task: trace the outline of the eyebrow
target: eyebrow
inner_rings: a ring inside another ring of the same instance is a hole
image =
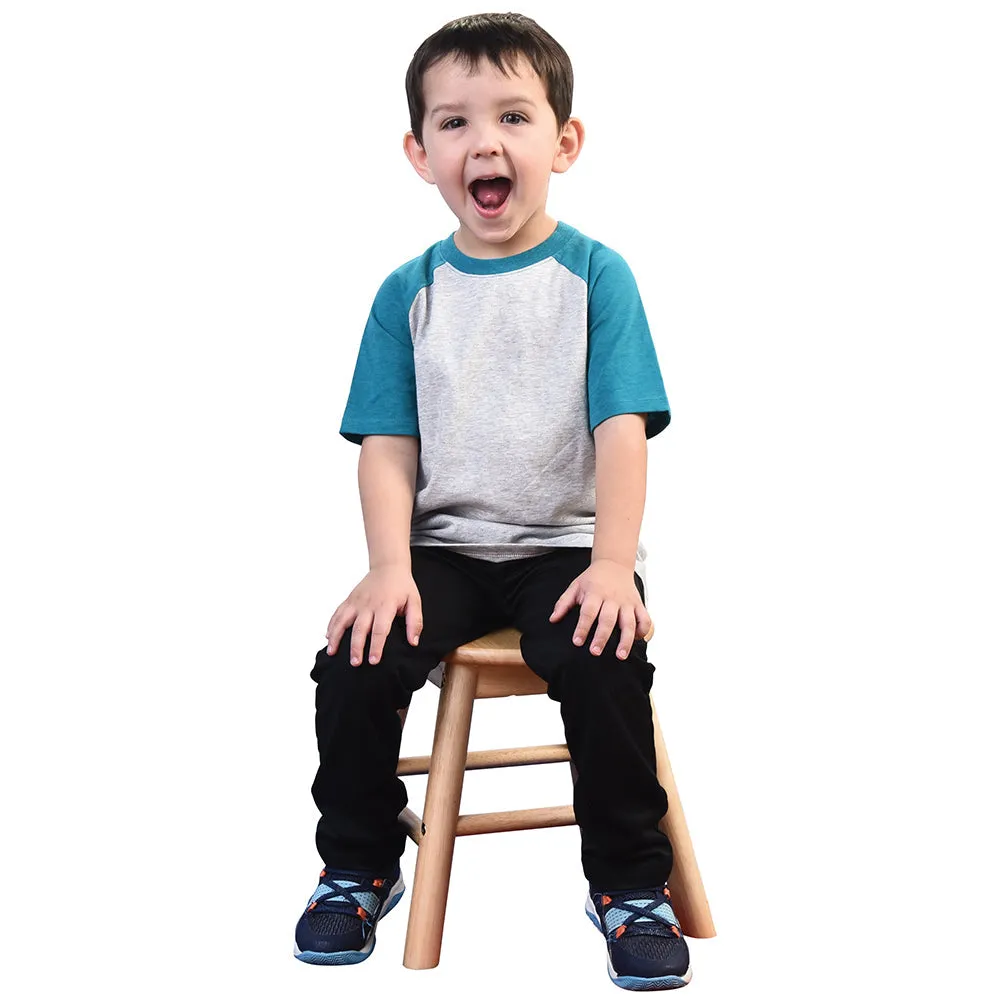
[[[508,97],[504,97],[496,102],[497,105],[504,105],[521,104],[529,106],[533,108],[537,106],[529,97],[519,95]],[[462,103],[443,103],[435,106],[429,113],[432,117],[437,114],[443,112],[455,112],[464,110],[466,105]]]

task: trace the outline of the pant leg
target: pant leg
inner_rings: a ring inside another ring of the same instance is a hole
[[[619,890],[664,884],[672,867],[672,846],[658,825],[667,808],[666,794],[657,780],[650,696],[654,667],[646,658],[646,643],[637,636],[625,661],[616,658],[621,629],[616,626],[600,655],[591,654],[589,641],[579,648],[571,641],[581,613],[577,605],[558,622],[548,621],[559,596],[591,562],[590,548],[569,548],[508,564],[507,595],[517,628],[522,631],[521,652],[528,666],[549,684],[549,697],[560,703],[568,749],[579,774],[574,791],[574,807],[581,834],[583,872],[596,889]],[[638,590],[644,596],[640,577],[634,576]]]
[[[411,694],[425,683],[428,674],[450,650],[497,627],[498,613],[488,563],[430,546],[411,547],[412,573],[422,600],[423,628],[418,648],[412,647],[406,637],[404,616],[395,617],[379,664],[369,664],[370,636],[366,641],[361,665],[354,667],[349,663],[350,631],[344,635],[334,656],[328,655],[325,645],[318,653],[310,676],[316,683],[316,731],[320,763],[311,791],[321,816],[317,826],[316,846],[327,867],[380,871],[393,867],[404,851],[406,834],[397,817],[408,801],[405,786],[396,775],[402,734],[398,709],[409,705]]]

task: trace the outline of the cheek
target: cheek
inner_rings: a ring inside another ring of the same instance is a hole
[[[547,147],[539,147],[531,150],[530,156],[525,159],[522,172],[523,176],[531,179],[534,183],[544,182],[551,172],[551,165],[553,157]]]
[[[463,185],[463,164],[460,158],[452,157],[444,160],[440,166],[440,173],[446,184],[453,188],[461,188]]]

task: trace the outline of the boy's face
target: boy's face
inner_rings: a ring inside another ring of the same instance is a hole
[[[536,246],[554,232],[556,222],[545,213],[550,173],[566,171],[578,155],[583,139],[583,126],[573,118],[560,131],[542,81],[524,58],[519,59],[517,73],[508,77],[485,58],[471,74],[451,56],[433,65],[424,75],[423,86],[426,108],[423,124],[423,148],[409,131],[403,141],[406,154],[421,177],[435,185],[460,223],[454,239],[460,250],[473,257],[502,257],[522,252]]]

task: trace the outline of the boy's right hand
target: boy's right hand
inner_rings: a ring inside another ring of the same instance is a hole
[[[409,567],[404,564],[392,564],[372,569],[333,614],[327,629],[328,654],[333,655],[347,629],[353,625],[350,650],[350,659],[353,666],[360,666],[367,637],[371,631],[370,662],[374,664],[380,660],[386,638],[397,615],[405,612],[407,638],[412,645],[417,645],[423,624],[421,598]]]

